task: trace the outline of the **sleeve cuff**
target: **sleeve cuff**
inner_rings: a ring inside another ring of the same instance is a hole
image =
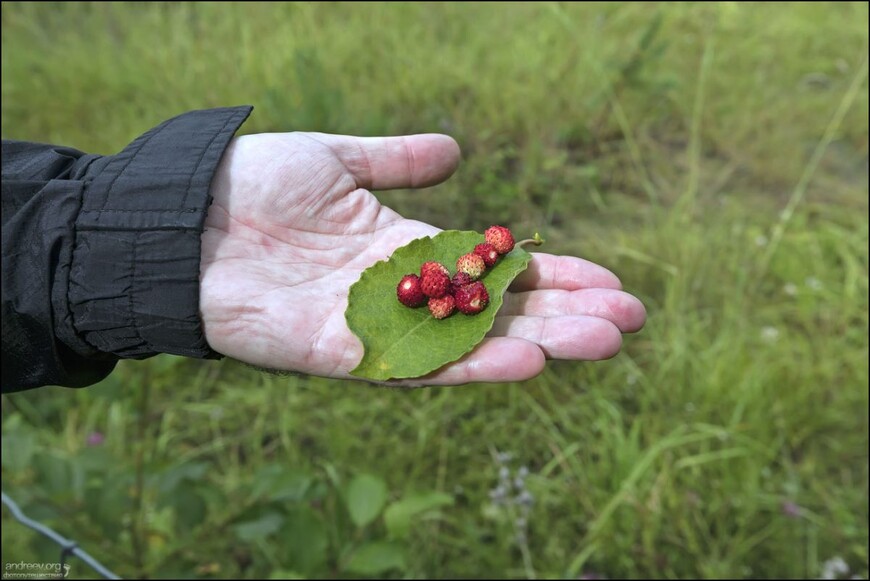
[[[76,343],[76,351],[109,353],[119,358],[145,358],[162,352],[198,358],[220,357],[205,342],[199,310],[199,282],[201,235],[210,198],[209,185],[226,147],[253,107],[244,106],[191,112],[169,120],[139,137],[119,154],[94,160],[85,170],[82,205],[75,224],[75,239],[67,288],[58,289],[68,295],[69,312],[60,315],[68,321],[66,343]]]

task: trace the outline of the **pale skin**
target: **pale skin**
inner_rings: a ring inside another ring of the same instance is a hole
[[[337,378],[357,379],[349,374],[363,356],[363,346],[348,328],[344,319],[348,290],[362,271],[413,239],[437,233],[435,226],[404,218],[381,204],[371,191],[432,186],[450,177],[461,159],[458,145],[448,136],[433,134],[379,138],[363,138],[314,133],[256,134],[235,139],[226,152],[211,186],[212,202],[202,237],[201,312],[207,341],[217,352],[257,366]],[[514,281],[486,339],[465,357],[422,378],[389,382],[396,385],[457,385],[472,382],[495,382],[527,380],[542,372],[548,359],[594,360],[612,357],[621,349],[622,333],[638,331],[647,316],[640,300],[621,290],[619,278],[603,267],[577,257],[535,253],[529,268]]]

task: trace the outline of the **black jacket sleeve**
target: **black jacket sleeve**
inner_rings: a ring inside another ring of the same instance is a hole
[[[82,388],[106,377],[120,358],[145,358],[162,352],[201,358],[217,358],[204,339],[199,312],[200,235],[211,198],[208,193],[212,177],[229,140],[251,112],[250,106],[191,112],[169,120],[139,137],[116,156],[97,156],[58,146],[3,140],[2,147],[2,392],[13,392],[49,384]]]

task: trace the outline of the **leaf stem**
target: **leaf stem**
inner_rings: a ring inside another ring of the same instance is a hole
[[[515,247],[522,247],[529,244],[533,245],[538,246],[542,245],[545,241],[540,235],[540,234],[536,232],[533,238],[525,239],[520,241],[515,244]]]

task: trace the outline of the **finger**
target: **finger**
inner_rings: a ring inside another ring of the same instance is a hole
[[[580,258],[569,256],[559,256],[543,253],[532,253],[533,258],[528,267],[511,285],[510,290],[515,291],[526,291],[538,289],[552,289],[575,290],[586,288],[605,288],[621,290],[622,286],[617,276],[604,267]]]
[[[618,328],[608,320],[597,317],[581,316],[547,317],[519,316],[497,317],[489,337],[508,337],[525,340],[537,344],[547,357],[553,359],[588,360],[600,360],[615,356],[621,348],[622,336]]]
[[[460,149],[455,140],[448,136],[439,134],[425,134],[391,137],[358,137],[322,134],[312,134],[321,142],[327,144],[355,178],[358,187],[377,190],[426,187],[440,183],[452,175],[460,162]]]
[[[519,293],[506,293],[503,306],[499,310],[498,316],[511,316],[522,315],[540,317],[578,316],[577,315],[598,317],[610,321],[622,332],[636,332],[642,328],[646,319],[646,312],[642,303],[634,296],[622,291],[610,289],[593,288],[573,291],[559,290],[543,290]]]
[[[411,386],[458,385],[476,382],[507,382],[531,379],[543,371],[546,361],[541,349],[533,343],[518,338],[501,337],[484,339],[473,351],[459,360],[425,377],[415,379],[386,382],[388,385]]]

